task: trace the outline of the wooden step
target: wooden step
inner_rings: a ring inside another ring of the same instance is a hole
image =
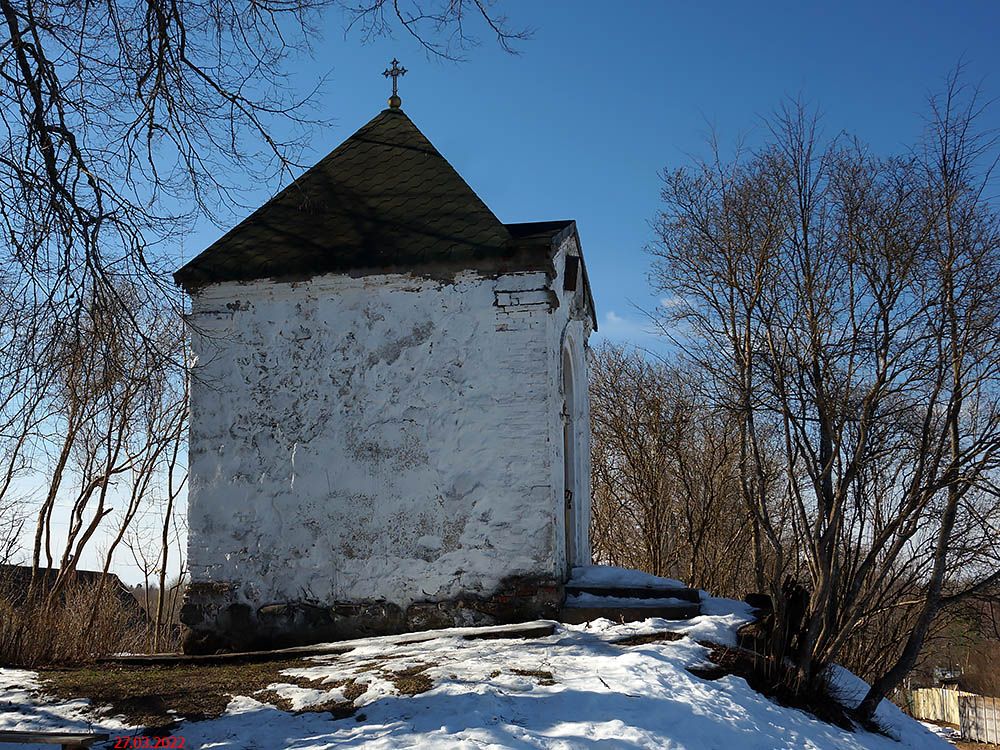
[[[641,621],[651,618],[659,618],[671,620],[685,620],[700,615],[700,604],[687,602],[670,605],[644,606],[580,606],[564,605],[560,613],[560,621],[564,623],[579,624],[602,618],[606,618],[615,622],[632,622]]]
[[[567,597],[584,593],[599,596],[640,599],[678,599],[689,602],[696,603],[700,602],[699,590],[685,587],[648,586],[638,587],[606,586],[598,585],[575,584],[571,581],[564,586]]]

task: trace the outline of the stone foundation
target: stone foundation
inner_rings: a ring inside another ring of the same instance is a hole
[[[189,586],[180,619],[186,627],[183,644],[185,654],[203,654],[230,651],[263,650],[316,643],[439,628],[504,624],[557,616],[563,600],[562,581],[546,577],[512,576],[507,578],[489,595],[468,594],[447,600],[416,602],[405,607],[386,601],[317,603],[301,601],[272,603],[256,606],[249,602],[235,583],[193,583]]]

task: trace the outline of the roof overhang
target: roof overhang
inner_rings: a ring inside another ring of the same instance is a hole
[[[572,238],[578,248],[585,294],[594,331],[598,330],[597,314],[579,233],[575,220],[518,223],[505,225],[516,242],[526,247],[544,245],[547,249],[551,259],[567,239]]]

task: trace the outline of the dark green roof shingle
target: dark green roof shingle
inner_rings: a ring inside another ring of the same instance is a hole
[[[549,259],[534,243],[523,243],[516,239],[400,109],[386,109],[369,122],[326,157],[177,272],[174,280],[189,290],[218,281],[305,277],[321,273],[475,269],[499,271],[543,266]]]

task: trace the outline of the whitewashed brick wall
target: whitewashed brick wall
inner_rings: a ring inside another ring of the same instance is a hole
[[[218,283],[194,295],[191,321],[197,365],[193,371],[189,564],[195,583],[236,583],[241,599],[255,606],[288,601],[388,600],[403,607],[414,601],[445,599],[466,591],[488,593],[508,574],[560,575],[564,569],[560,348],[567,334],[585,341],[590,324],[570,319],[560,279],[536,272],[491,279],[468,273],[449,283],[400,275],[353,278],[335,274],[297,283]]]

